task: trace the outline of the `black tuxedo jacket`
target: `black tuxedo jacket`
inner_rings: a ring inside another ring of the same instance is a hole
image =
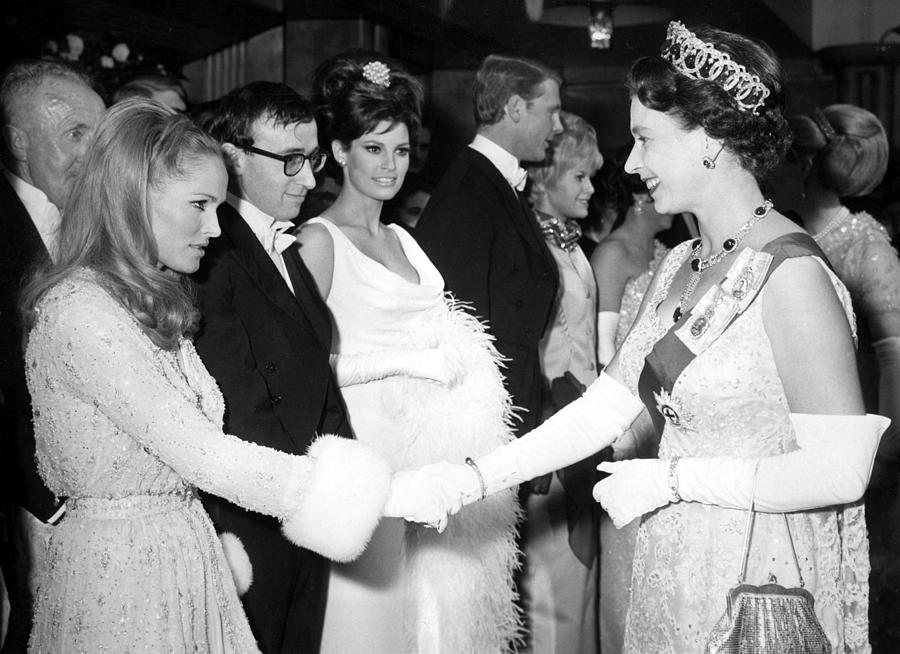
[[[31,403],[26,384],[23,354],[23,330],[18,305],[22,286],[34,268],[49,260],[49,255],[29,214],[4,176],[0,173],[0,340],[0,451],[0,469],[4,495],[25,508],[39,519],[46,521],[56,512],[60,504],[40,479],[34,458],[35,450]]]
[[[451,165],[432,195],[413,234],[444,277],[447,289],[459,299],[470,303],[478,316],[486,320],[500,354],[509,359],[503,372],[515,406],[526,408],[519,431],[524,434],[540,421],[542,383],[538,346],[552,313],[558,285],[558,270],[531,212],[494,165],[484,156],[471,148],[465,148]]]
[[[345,408],[329,364],[332,328],[330,315],[294,245],[283,254],[295,293],[290,290],[253,232],[233,207],[222,203],[218,211],[222,235],[212,240],[195,276],[201,313],[201,328],[195,338],[196,349],[225,396],[225,431],[246,440],[293,454],[303,454],[318,432],[351,436]],[[235,533],[248,551],[255,581],[243,599],[252,628],[264,652],[318,652],[329,568],[326,559],[295,546],[282,537],[277,520],[244,510],[220,498],[205,495],[204,502],[218,530]]]

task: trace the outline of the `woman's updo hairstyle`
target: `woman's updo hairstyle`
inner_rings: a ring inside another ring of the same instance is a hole
[[[886,172],[889,155],[889,145],[884,127],[876,116],[863,108],[847,104],[833,104],[823,110],[817,109],[810,115],[791,116],[788,120],[794,135],[792,151],[798,155],[808,158],[812,166],[812,172],[824,187],[832,190],[841,198],[861,197],[870,193],[882,180]]]
[[[722,141],[725,147],[739,158],[743,166],[759,180],[780,163],[791,144],[791,133],[783,114],[785,98],[784,75],[780,62],[769,46],[762,42],[707,26],[693,28],[695,36],[745,67],[748,73],[757,76],[770,92],[763,105],[757,112],[741,109],[734,97],[721,86],[721,80],[695,79],[679,71],[673,64],[659,56],[643,57],[633,64],[626,82],[630,94],[648,108],[665,113],[678,120],[684,129],[703,128],[710,137]]]
[[[407,125],[412,140],[421,122],[423,92],[421,84],[404,69],[399,62],[381,53],[365,50],[356,49],[343,52],[320,64],[315,70],[312,85],[312,100],[315,106],[323,143],[340,142],[346,147],[354,140],[374,130],[380,122],[387,121],[394,125],[400,123]]]

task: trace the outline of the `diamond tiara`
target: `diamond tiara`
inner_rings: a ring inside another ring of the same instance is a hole
[[[700,39],[679,21],[671,21],[668,27],[666,40],[661,51],[662,58],[668,61],[681,73],[693,79],[715,81],[735,99],[740,110],[758,114],[770,92],[757,76],[748,72],[744,66],[732,60],[729,54],[719,51],[711,44]]]
[[[386,87],[390,87],[390,69],[383,63],[379,61],[369,61],[363,68],[363,77],[370,82],[376,84]]]

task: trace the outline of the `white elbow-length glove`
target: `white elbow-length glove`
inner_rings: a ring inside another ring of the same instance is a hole
[[[900,336],[891,336],[879,340],[873,343],[879,369],[879,412],[884,415],[900,423]]]
[[[432,348],[400,348],[353,354],[332,354],[329,359],[340,388],[396,376],[404,376],[415,377],[433,381],[452,387],[461,376],[459,357],[451,348],[441,346]]]
[[[388,507],[404,507],[406,518],[438,525],[443,515],[456,513],[462,505],[469,504],[489,495],[575,463],[607,447],[627,429],[643,408],[643,404],[623,385],[604,372],[581,397],[563,408],[542,425],[518,439],[499,447],[474,461],[474,465],[444,462],[423,466],[418,472],[431,478],[430,490],[426,492],[419,485],[415,486],[416,497],[394,497],[395,493],[402,492],[404,484],[392,485],[392,496],[388,502]],[[440,506],[442,514],[428,514],[436,504]]]
[[[791,452],[760,459],[754,508],[761,511],[780,512],[798,511],[852,502],[861,497],[866,488],[880,437],[889,424],[888,418],[872,414],[854,416],[809,414],[790,414],[799,448]],[[597,468],[613,474],[595,486],[594,496],[608,512],[618,528],[642,515],[674,501],[690,501],[730,508],[744,509],[750,504],[756,458],[709,457],[705,458],[680,458],[673,467],[668,460],[637,460],[603,463]]]

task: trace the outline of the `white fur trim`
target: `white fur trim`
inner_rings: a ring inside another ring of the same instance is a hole
[[[345,562],[355,559],[362,553],[379,521],[390,490],[392,472],[387,462],[372,449],[360,442],[332,435],[322,435],[310,447],[307,454],[313,462],[313,468],[296,506],[283,522],[282,529],[286,537],[294,543],[336,561]]]
[[[228,532],[221,532],[219,536],[226,560],[232,573],[238,595],[243,596],[249,589],[253,582],[253,569],[248,555],[241,541],[235,534]]]

